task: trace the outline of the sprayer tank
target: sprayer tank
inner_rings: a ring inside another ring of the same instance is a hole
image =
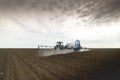
[[[76,39],[75,44],[74,50],[79,50],[81,48],[80,41],[81,40],[77,40]]]

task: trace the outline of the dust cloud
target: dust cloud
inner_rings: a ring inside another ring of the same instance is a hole
[[[57,49],[58,50],[50,49],[49,50],[45,49],[41,50],[43,49],[39,49],[37,55],[37,57],[43,57],[55,55],[65,54],[69,54],[75,52],[80,52],[91,51],[88,49],[80,49],[79,51],[75,51],[72,49],[67,49],[63,50]]]
[[[55,55],[64,54],[68,54],[74,51],[72,50],[64,50],[56,49],[58,50],[50,49],[49,50],[45,49],[43,50],[39,49],[37,54],[39,54],[36,56],[41,57],[43,57]]]

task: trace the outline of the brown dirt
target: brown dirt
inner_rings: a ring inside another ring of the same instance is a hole
[[[38,57],[37,54],[38,49],[0,49],[0,80],[120,80],[120,58],[120,49],[91,49],[91,50],[87,52],[77,53],[77,52],[69,54],[64,54],[55,55],[47,57]]]

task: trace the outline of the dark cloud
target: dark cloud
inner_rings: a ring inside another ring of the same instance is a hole
[[[95,19],[96,19],[100,20],[98,19],[102,20],[106,19],[104,20],[108,19],[111,20],[115,18],[117,17],[115,16],[120,16],[120,1],[118,0],[112,0],[110,1],[109,1],[105,3],[104,4],[105,0],[102,4],[104,5],[100,6],[97,6],[99,7],[95,9],[97,9],[94,13]],[[118,15],[118,13],[119,13],[119,14]]]
[[[91,19],[91,21],[99,21],[97,22],[101,21],[112,20],[110,19],[116,18],[120,16],[120,0],[0,0],[0,9],[4,9],[15,10],[13,9],[19,10],[20,7],[21,12],[22,14],[22,9],[31,10],[31,9],[33,10],[47,12],[53,12],[55,14],[56,12],[54,11],[58,11],[62,14],[61,15],[67,14],[67,12],[72,12],[72,11],[79,15],[78,18],[84,17],[87,16],[93,16],[89,19]]]

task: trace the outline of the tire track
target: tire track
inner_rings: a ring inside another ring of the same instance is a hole
[[[78,69],[75,68],[79,66],[77,66],[73,68],[73,67],[71,67],[71,65],[68,65],[67,66],[62,64],[62,65],[59,63],[56,62],[56,63],[50,60],[48,56],[47,59],[43,59],[43,62],[41,63],[41,61],[39,61],[40,62],[39,67],[43,67],[43,69],[47,70],[47,71],[49,71],[53,73],[53,75],[55,75],[55,76],[59,76],[65,79],[68,80],[72,78],[72,76],[75,76],[77,74],[76,72],[78,72]],[[29,56],[29,60],[30,60],[29,62],[33,62],[36,65],[35,62],[38,62],[34,59],[35,57],[33,58]],[[48,67],[44,66],[44,64],[42,64],[42,63],[46,63],[44,62],[45,60],[46,62],[48,61],[48,64],[51,64],[51,66]],[[81,73],[79,73],[79,75],[81,74],[82,75],[86,74],[87,72],[85,72],[85,70],[83,71],[83,70],[81,70]],[[52,66],[59,65],[58,68],[55,67],[53,69]],[[62,63],[68,64],[69,63],[61,62]],[[24,58],[24,59],[28,57],[26,57],[26,54]],[[58,71],[58,68],[60,69],[61,68],[61,70]],[[66,73],[66,75],[63,75],[64,73]],[[21,56],[23,58],[24,55]],[[75,65],[72,65],[72,66],[75,66]],[[50,63],[52,62],[53,64]],[[61,72],[63,72],[63,74]],[[67,70],[69,70],[67,71]],[[53,58],[54,59],[54,58]],[[28,60],[28,59],[27,59]],[[63,67],[64,67],[64,68]],[[51,68],[52,68],[52,69]],[[63,69],[62,69],[63,68]],[[84,68],[85,69],[85,68]],[[65,72],[66,71],[66,72]],[[61,73],[61,74],[60,74]]]
[[[26,60],[30,60],[28,61],[31,62],[38,66],[39,67],[41,67],[46,70],[52,73],[53,73],[53,75],[57,76],[62,79],[68,79],[74,75],[70,73],[73,73],[75,71],[70,69],[70,68],[62,66],[63,65],[59,65],[51,63],[51,62],[40,59],[41,60],[37,59],[29,58]],[[74,74],[75,74],[76,73],[74,73]]]
[[[15,63],[16,71],[16,72],[18,75],[18,79],[16,80],[40,80],[30,69],[25,65],[27,64],[25,64],[15,55],[13,58]]]
[[[8,55],[7,54],[3,52],[4,53],[0,53],[0,80],[4,80],[6,74],[7,62],[7,57]]]
[[[32,73],[40,77],[40,80],[62,80],[58,77],[57,77],[53,74],[45,69],[41,67],[39,67],[34,64],[26,59],[22,56],[17,55],[18,58],[20,58],[18,59],[22,61],[27,68],[31,71],[32,71]],[[33,60],[34,60],[34,59],[33,58]]]
[[[79,71],[81,72],[78,74],[83,76],[85,74],[89,72],[87,71],[86,68],[83,67],[81,68],[81,67],[79,64],[78,66],[74,65],[68,64],[68,62],[64,62],[63,60],[66,59],[65,60],[67,59],[65,58],[62,60],[60,62],[59,59],[52,58],[52,61],[50,57],[45,57],[47,58],[42,58],[43,60],[42,64],[40,59],[39,63],[40,62],[39,66],[48,71],[53,72],[53,75],[59,76],[64,78],[65,79],[66,77],[67,80],[73,76],[74,76],[78,73],[75,73]],[[52,64],[52,65],[48,67],[44,66],[43,66],[45,62],[44,61],[48,62],[48,64]],[[33,60],[33,58],[29,56],[30,59],[32,59],[28,62],[32,62],[35,63],[34,59],[35,60],[34,58]],[[58,65],[58,67],[57,69],[56,67],[54,68],[51,67],[56,65]],[[24,59],[27,58],[26,55],[25,55]],[[61,67],[61,70],[58,71],[58,68],[60,69]],[[61,72],[64,72],[62,73],[61,74],[60,76],[60,71]],[[66,73],[66,75],[62,75],[62,74]],[[23,57],[24,55],[20,55]],[[78,67],[79,65],[80,67]],[[83,68],[85,69],[81,69]]]
[[[13,65],[14,67],[13,61],[12,54],[8,54],[7,58],[8,56],[8,58],[7,62],[8,60],[7,64],[6,68],[7,66],[6,74],[4,80],[16,80],[14,76],[15,72],[14,74],[14,69]]]

